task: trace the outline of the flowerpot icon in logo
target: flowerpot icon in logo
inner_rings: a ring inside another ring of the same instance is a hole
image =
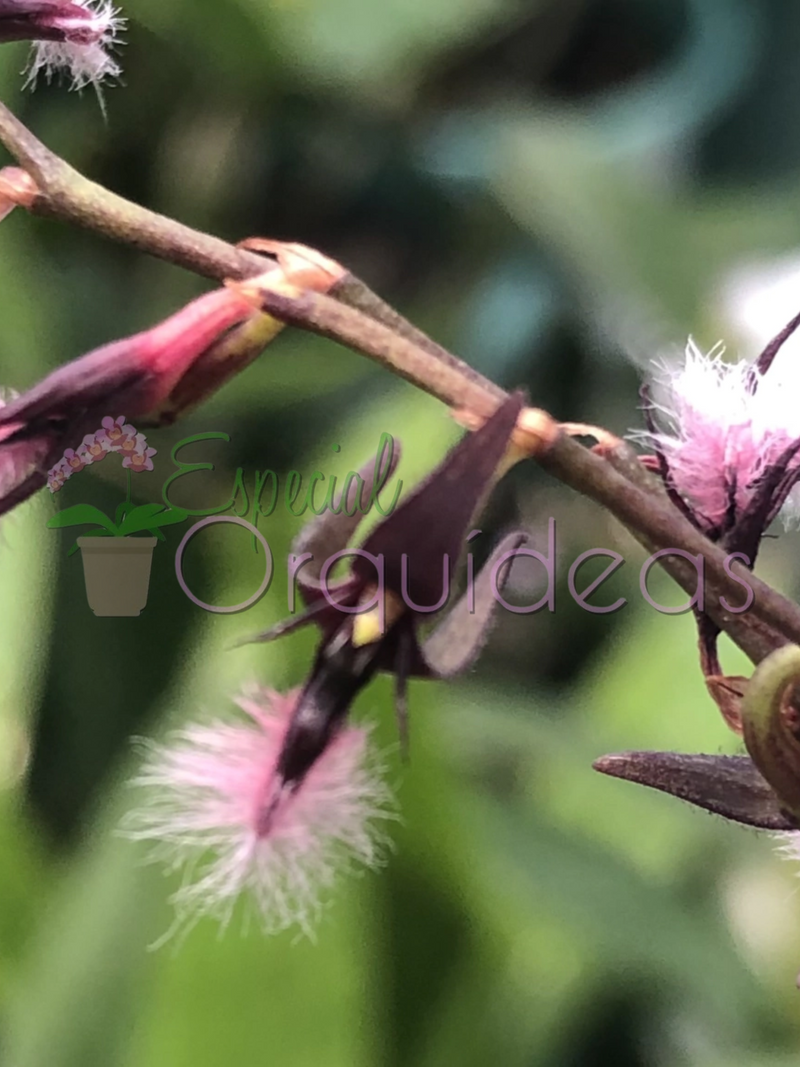
[[[127,497],[117,508],[113,520],[93,505],[79,504],[67,508],[48,520],[48,529],[90,524],[98,528],[76,540],[69,554],[81,549],[88,602],[95,615],[109,617],[138,616],[147,603],[153,549],[159,539],[165,540],[161,527],[186,520],[187,511],[160,504],[134,505],[131,499],[131,473],[153,469],[152,457],[157,451],[148,447],[145,437],[121,417],[106,416],[98,432],[86,436],[79,450],[68,449],[59,463],[49,472],[48,483],[51,493],[58,492],[67,479],[87,466],[101,461],[112,452],[122,454],[122,466],[127,469]],[[136,536],[147,532],[153,536]]]
[[[157,543],[157,537],[138,537],[105,539],[93,537],[78,537],[77,543],[81,551],[87,597],[90,607],[96,616],[138,616],[146,605],[148,593],[153,549]]]

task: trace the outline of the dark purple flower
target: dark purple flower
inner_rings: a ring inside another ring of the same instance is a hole
[[[497,547],[477,578],[469,571],[467,591],[431,632],[424,637],[419,629],[445,606],[458,559],[464,554],[473,519],[495,481],[523,404],[522,393],[515,393],[479,430],[464,437],[432,474],[369,534],[359,550],[346,549],[366,509],[394,471],[398,456],[392,448],[362,470],[353,494],[348,493],[338,513],[324,512],[302,531],[293,548],[297,584],[309,610],[278,625],[253,640],[267,641],[314,621],[323,632],[314,665],[300,696],[279,758],[278,773],[288,785],[298,784],[337,733],[356,695],[379,670],[394,674],[401,734],[405,732],[405,693],[408,677],[448,678],[468,668],[477,657],[487,637],[496,604],[496,594],[508,573],[512,553],[526,540],[524,533],[511,533]],[[348,575],[336,581],[327,581],[333,561],[344,555],[354,555]]]

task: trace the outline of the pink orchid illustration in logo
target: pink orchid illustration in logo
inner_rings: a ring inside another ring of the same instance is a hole
[[[71,475],[71,469],[65,466],[64,459],[52,468],[48,474],[48,486],[51,492],[54,493],[60,490]]]
[[[78,451],[78,454],[85,465],[100,462],[110,453],[111,449],[110,447],[101,435],[101,431],[97,433],[86,435]]]
[[[148,446],[145,435],[138,432],[132,424],[127,423],[124,416],[115,417],[107,416],[102,419],[102,426],[94,434],[87,434],[78,450],[67,448],[62,458],[48,472],[48,483],[51,493],[58,491],[67,479],[87,466],[101,461],[111,453],[121,454],[123,467],[135,473],[154,470],[152,459],[158,450]]]
[[[126,442],[135,440],[137,436],[137,430],[133,425],[126,423],[124,416],[116,417],[107,416],[102,419],[102,429],[97,431],[96,437],[107,443],[110,451],[120,451]]]
[[[142,450],[142,442],[144,442],[144,435],[136,433],[134,437],[125,437],[114,450],[126,457],[130,456],[137,452]],[[123,459],[123,466],[126,464]]]
[[[152,457],[157,454],[157,449],[148,446],[145,435],[138,432],[132,424],[127,423],[124,416],[113,417],[107,416],[102,419],[102,426],[94,433],[86,436],[78,450],[68,448],[61,459],[47,472],[48,483],[51,493],[58,491],[71,476],[87,466],[102,461],[108,454],[115,453],[122,455],[122,466],[130,472],[152,471],[154,467]],[[129,498],[126,504],[130,507],[130,476],[129,472]]]
[[[103,616],[137,616],[147,604],[152,552],[158,539],[165,540],[160,528],[186,520],[187,511],[154,503],[136,504],[132,499],[132,473],[154,470],[153,457],[158,450],[148,446],[146,438],[122,417],[105,416],[96,432],[85,437],[79,450],[68,449],[47,474],[47,484],[52,494],[57,492],[71,475],[113,453],[120,455],[127,475],[127,493],[114,512],[113,518],[91,504],[77,504],[64,508],[47,522],[48,528],[57,529],[88,524],[96,528],[87,536],[79,537],[69,553],[81,550],[88,602],[95,614]]]
[[[67,449],[61,462],[66,473],[67,477],[82,470],[86,466],[86,462],[78,455],[74,449]]]
[[[137,433],[136,440],[136,449],[132,452],[125,451],[125,457],[122,461],[122,466],[135,472],[148,471],[152,471],[154,467],[151,457],[156,454],[156,449],[146,446],[146,441],[144,435]]]

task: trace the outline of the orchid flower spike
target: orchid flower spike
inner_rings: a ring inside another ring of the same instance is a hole
[[[65,72],[71,80],[71,88],[79,90],[88,85],[97,86],[120,75],[120,68],[110,52],[120,41],[120,33],[126,21],[109,0],[0,0],[0,42],[30,40],[34,42],[28,70],[28,83],[33,84],[41,72],[49,81],[55,73]]]
[[[502,540],[476,579],[469,568],[467,591],[430,634],[422,638],[419,627],[446,606],[457,561],[463,553],[474,516],[497,477],[524,401],[517,392],[477,431],[466,436],[431,475],[372,531],[360,549],[346,548],[361,519],[394,471],[398,456],[393,445],[362,470],[333,511],[325,511],[302,531],[293,548],[296,580],[308,609],[250,640],[267,641],[314,621],[323,631],[313,669],[301,693],[279,759],[279,773],[287,786],[298,786],[338,733],[354,698],[379,670],[395,675],[398,716],[403,741],[406,734],[406,687],[409,677],[447,678],[467,669],[477,657],[487,638],[497,601],[496,594],[508,574],[512,558],[527,536],[514,532]],[[335,561],[346,556],[354,557],[348,576],[333,582],[327,577]]]

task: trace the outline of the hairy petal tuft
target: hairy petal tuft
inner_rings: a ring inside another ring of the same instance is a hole
[[[674,488],[688,501],[701,524],[709,531],[723,526],[733,504],[736,515],[744,514],[760,480],[781,457],[787,448],[800,437],[800,419],[790,398],[796,395],[796,384],[788,380],[780,361],[763,377],[747,361],[726,362],[719,346],[705,356],[690,339],[682,366],[662,364],[657,368],[655,413],[661,429],[634,435],[647,446],[657,448],[666,458]],[[792,495],[783,511],[784,520],[791,517],[796,507]]]
[[[183,867],[186,876],[172,898],[177,910],[176,926],[189,926],[203,915],[211,915],[227,925],[238,896],[249,893],[265,932],[274,933],[296,924],[309,935],[340,872],[356,865],[380,866],[388,841],[379,823],[394,816],[391,794],[370,757],[367,730],[347,726],[338,733],[295,790],[287,787],[276,774],[277,760],[300,690],[284,696],[264,689],[236,701],[251,720],[191,725],[178,732],[170,743],[152,745],[143,768],[133,784],[146,792],[146,804],[127,816],[122,830],[128,837],[155,843],[149,858],[166,862],[170,870]]]
[[[90,85],[99,89],[100,85],[119,76],[122,70],[111,52],[120,42],[120,36],[126,21],[109,0],[83,0],[77,6],[84,9],[87,17],[83,19],[61,20],[65,38],[57,40],[50,39],[34,41],[26,72],[26,85],[34,86],[41,74],[49,83],[55,74],[66,76],[70,81],[70,89],[80,90]]]

